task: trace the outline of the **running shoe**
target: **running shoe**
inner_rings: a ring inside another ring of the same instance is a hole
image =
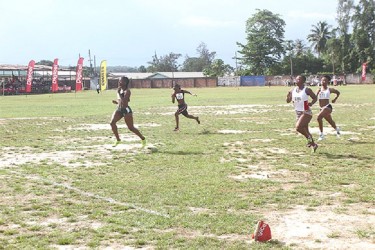
[[[179,131],[179,128],[176,127],[173,131],[177,131],[175,132]]]
[[[143,149],[146,145],[146,139],[142,139],[144,140],[141,140],[142,146]]]
[[[312,146],[313,153],[315,153],[318,147],[318,144],[314,143]]]
[[[340,137],[341,133],[340,132],[341,130],[338,126],[336,129],[336,136],[339,137]]]
[[[121,143],[121,141],[117,141],[111,146],[115,147]]]
[[[313,145],[313,141],[311,137],[310,137],[308,138],[307,139],[307,145],[305,146],[310,147]]]
[[[318,139],[318,141],[320,141],[324,139],[324,135],[322,134],[321,134]]]

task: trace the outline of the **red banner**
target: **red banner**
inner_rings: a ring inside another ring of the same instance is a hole
[[[54,59],[54,62],[52,68],[52,92],[58,92],[58,59],[56,59],[58,58]]]
[[[83,80],[83,62],[84,58],[82,57],[80,57],[77,64],[76,73],[76,91],[80,91],[82,90]]]
[[[33,72],[35,64],[35,61],[33,60],[31,60],[28,65],[27,73],[26,86],[26,93],[30,93],[31,91],[33,76]]]
[[[362,66],[362,81],[365,81],[366,79],[366,69],[367,63],[363,63]]]

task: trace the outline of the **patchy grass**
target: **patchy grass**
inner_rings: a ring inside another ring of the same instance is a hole
[[[64,94],[0,97],[0,189],[2,193],[0,205],[0,245],[4,248],[93,248],[190,249],[259,249],[328,248],[332,246],[347,249],[362,249],[374,247],[375,134],[375,86],[339,86],[342,95],[334,106],[333,118],[342,130],[342,138],[336,138],[326,121],[324,125],[327,135],[314,155],[305,146],[305,140],[294,132],[294,115],[292,106],[285,103],[286,87],[262,87],[194,89],[198,97],[186,96],[190,114],[200,116],[201,124],[180,117],[180,132],[173,132],[176,106],[171,103],[169,89],[133,89],[131,102],[135,124],[147,138],[148,146],[142,150],[139,139],[128,131],[122,121],[118,122],[123,143],[113,149],[114,138],[108,123],[115,106],[110,103],[116,91],[105,91],[99,95],[94,91]],[[254,243],[250,238],[256,222],[262,218],[271,225],[273,240],[267,243]],[[316,138],[318,107],[314,107],[314,119],[311,123],[311,130]]]

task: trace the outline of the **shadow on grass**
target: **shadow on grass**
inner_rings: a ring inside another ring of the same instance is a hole
[[[202,129],[204,130],[198,133],[198,134],[202,135],[217,134],[217,132],[213,132],[206,129]]]
[[[325,152],[320,152],[320,155],[324,155],[328,158],[333,159],[350,159],[367,160],[371,160],[374,158],[372,157],[361,156],[350,154],[346,155],[342,154],[333,154]]]
[[[178,150],[180,151],[159,151],[158,153],[166,154],[177,155],[203,155],[203,153],[202,152],[198,152],[184,151]]]
[[[275,247],[284,247],[286,245],[285,243],[280,241],[276,239],[273,239],[266,242],[256,242],[254,243],[254,247],[256,247],[256,249],[269,249]]]
[[[352,140],[348,140],[348,142],[355,144],[371,144],[375,146],[374,142],[366,141],[360,141]]]
[[[226,133],[221,133],[217,131],[211,131],[206,129],[202,129],[204,130],[198,133],[200,135],[222,135],[220,136],[227,135],[232,135],[231,133],[225,134]]]

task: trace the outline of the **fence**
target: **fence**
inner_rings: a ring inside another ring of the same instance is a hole
[[[172,88],[173,84],[178,84],[185,88],[193,88],[227,86],[233,87],[244,86],[284,86],[293,85],[294,78],[286,75],[281,76],[239,76],[219,77],[183,78],[168,78],[146,79],[131,79],[131,88]],[[361,74],[348,74],[346,75],[336,75],[336,79],[341,79],[340,83],[347,84],[374,84],[374,76],[370,74],[366,74],[366,78],[363,82]],[[20,83],[18,87],[4,85],[4,90],[2,83],[0,86],[0,94],[21,94],[24,92],[25,82]],[[59,92],[67,92],[75,90],[75,80],[67,80],[66,78],[59,81]],[[44,81],[43,89],[38,85],[33,85],[32,93],[46,93],[50,92],[51,81]],[[321,75],[312,75],[307,77],[307,85],[317,85],[320,81]],[[96,88],[89,78],[85,78],[83,81],[83,89],[87,90]],[[118,79],[108,79],[108,89],[116,89],[118,86]]]

